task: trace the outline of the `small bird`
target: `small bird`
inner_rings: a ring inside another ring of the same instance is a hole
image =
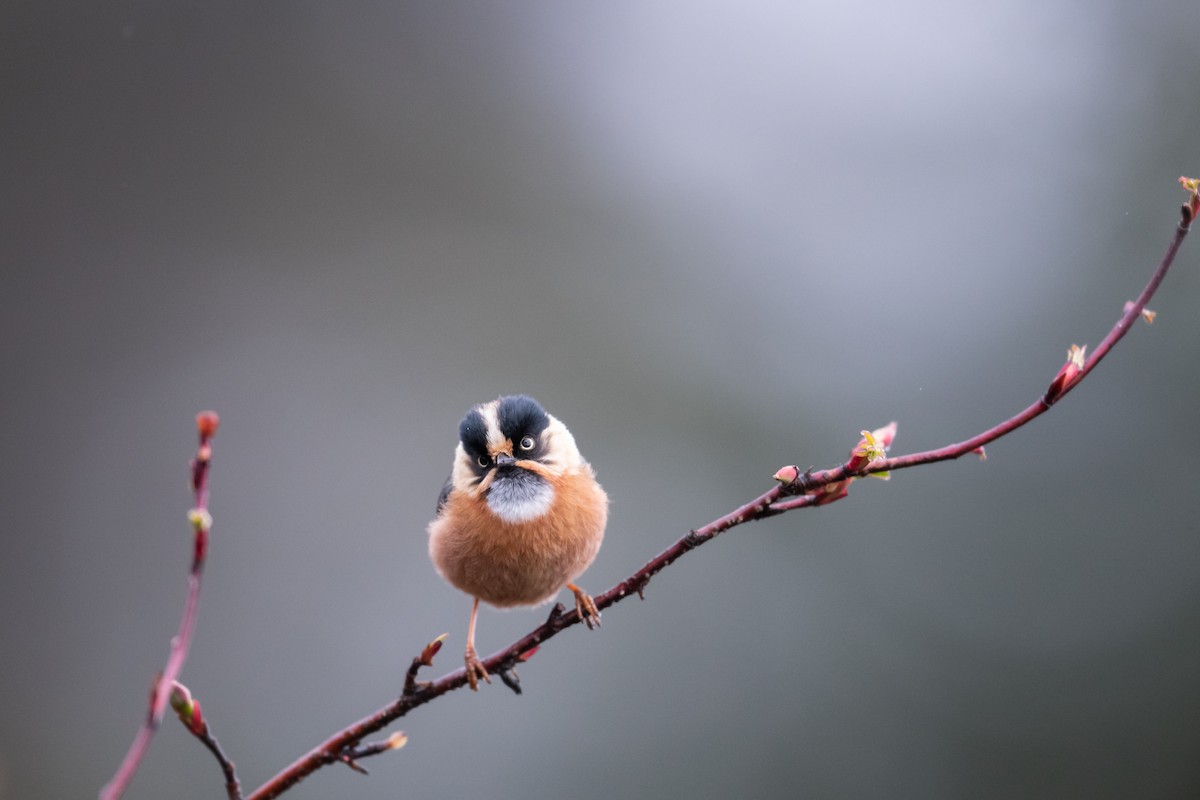
[[[500,608],[535,606],[551,600],[564,586],[574,593],[576,610],[589,629],[600,625],[600,613],[592,597],[572,582],[587,569],[598,553],[606,526],[608,499],[589,464],[582,457],[568,428],[528,395],[512,395],[474,406],[462,419],[452,469],[438,499],[436,518],[428,525],[430,556],[441,577],[474,598],[468,629],[465,662],[470,689],[477,690],[479,680],[491,681],[474,648],[475,626],[480,600]]]

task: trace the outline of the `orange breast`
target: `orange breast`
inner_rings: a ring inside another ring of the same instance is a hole
[[[476,499],[462,493],[452,493],[441,515],[429,525],[431,557],[440,574],[455,587],[498,607],[540,604],[553,598],[565,584],[579,576],[594,560],[602,540],[607,518],[607,496],[589,473],[575,473],[551,478],[556,493],[549,511],[535,520],[519,523],[506,523],[489,510],[483,497]]]

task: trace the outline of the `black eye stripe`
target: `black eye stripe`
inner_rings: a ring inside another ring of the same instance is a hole
[[[464,448],[473,460],[481,456],[487,456],[487,438],[486,425],[483,417],[478,410],[472,409],[462,420],[459,427],[460,440]]]
[[[522,437],[528,435],[536,440],[549,424],[549,417],[537,401],[526,395],[515,395],[501,398],[497,407],[497,418],[500,430],[504,437],[518,444]]]

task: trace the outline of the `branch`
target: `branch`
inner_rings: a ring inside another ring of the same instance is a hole
[[[897,430],[895,423],[874,432],[866,432],[845,463],[821,472],[801,471],[795,466],[784,467],[775,474],[779,484],[728,514],[686,534],[630,576],[594,599],[601,611],[636,593],[640,598],[651,578],[687,553],[733,527],[796,509],[824,505],[845,497],[853,480],[870,475],[885,476],[890,471],[957,458],[972,451],[984,458],[983,446],[1012,432],[1049,410],[1060,398],[1082,381],[1132,326],[1162,282],[1200,208],[1200,180],[1180,178],[1189,197],[1168,249],[1137,300],[1127,304],[1119,320],[1089,358],[1084,360],[1084,348],[1072,347],[1067,360],[1043,396],[1017,415],[969,439],[941,448],[893,458],[885,457]],[[416,658],[408,672],[402,694],[397,700],[335,734],[287,767],[249,796],[246,800],[267,800],[275,798],[324,765],[354,759],[360,740],[406,715],[410,711],[467,684],[466,669],[458,669],[428,684],[415,681],[420,667],[430,665],[444,637],[438,637]],[[556,605],[546,621],[523,637],[482,661],[489,673],[500,674],[506,684],[519,693],[514,666],[532,656],[544,642],[581,621],[578,612]]]
[[[1172,264],[1193,220],[1200,211],[1200,180],[1179,178],[1189,193],[1189,201],[1182,206],[1181,219],[1164,255],[1137,299],[1125,304],[1122,315],[1089,357],[1084,359],[1085,347],[1072,346],[1068,352],[1068,360],[1059,371],[1042,397],[1013,417],[967,440],[940,448],[899,457],[877,460],[857,474],[872,474],[958,458],[965,454],[982,450],[984,446],[1021,427],[1047,411],[1060,399],[1083,380],[1130,330],[1140,315],[1152,323],[1155,312],[1146,312],[1146,306],[1161,284]],[[808,474],[808,481],[799,480],[789,483],[789,493],[804,494],[808,486],[826,485],[855,475],[840,467],[827,472]]]
[[[227,796],[228,800],[243,800],[234,764],[225,754],[203,715],[199,701],[194,699],[187,687],[177,681],[172,684],[169,703],[186,729],[204,744],[216,758],[225,778]]]
[[[188,515],[194,533],[192,565],[189,572],[187,597],[178,633],[171,641],[170,653],[163,671],[155,678],[146,715],[131,745],[113,778],[100,790],[100,800],[115,800],[123,795],[136,772],[161,722],[172,688],[186,661],[193,635],[198,608],[202,574],[207,554],[211,519],[208,509],[208,475],[212,452],[210,444],[220,422],[216,412],[206,411],[197,415],[196,422],[199,438],[198,450],[191,464],[191,485],[194,496],[194,506]]]
[[[384,740],[357,747],[344,752],[339,759],[353,770],[363,775],[369,774],[366,769],[357,764],[357,760],[402,748],[407,742],[407,736],[401,731],[393,734]]]

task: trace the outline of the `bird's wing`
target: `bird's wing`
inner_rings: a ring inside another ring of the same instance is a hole
[[[452,488],[452,478],[448,476],[439,494],[437,505],[437,514],[440,515],[446,503]]]

